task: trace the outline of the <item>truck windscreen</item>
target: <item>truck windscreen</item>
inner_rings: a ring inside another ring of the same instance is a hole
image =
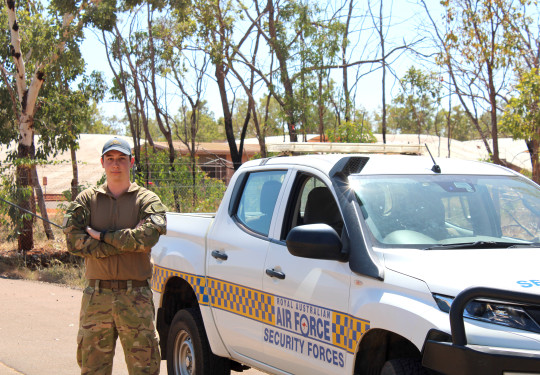
[[[536,246],[539,241],[540,211],[540,187],[524,178],[504,176],[431,175],[417,175],[367,176],[353,175],[348,177],[350,186],[355,192],[367,227],[376,241],[383,246],[407,246],[427,248],[462,248],[468,245],[485,247]]]

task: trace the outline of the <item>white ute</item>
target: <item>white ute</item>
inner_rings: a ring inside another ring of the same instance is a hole
[[[255,160],[244,164],[234,175],[216,214],[167,214],[167,233],[152,250],[154,273],[152,282],[157,308],[157,322],[163,357],[167,359],[169,374],[218,375],[253,367],[272,374],[420,374],[491,375],[540,374],[540,186],[519,174],[494,164],[448,159],[433,160],[428,157],[368,155],[313,155]]]

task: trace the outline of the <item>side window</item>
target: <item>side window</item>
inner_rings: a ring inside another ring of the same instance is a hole
[[[256,172],[249,175],[245,184],[240,200],[236,214],[237,219],[248,228],[266,236],[269,232],[272,216],[283,181],[287,171],[266,171],[264,172]]]
[[[343,226],[343,220],[336,201],[327,185],[316,177],[304,175],[299,177],[297,183],[296,196],[292,197],[290,209],[287,220],[288,224],[285,228],[282,237],[286,238],[289,230],[299,225],[314,224],[326,224],[332,227],[341,237]]]

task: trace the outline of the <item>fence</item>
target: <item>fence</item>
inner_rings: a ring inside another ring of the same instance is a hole
[[[175,164],[175,168],[172,172],[168,163],[150,163],[142,167],[140,171],[132,170],[132,180],[156,193],[167,207],[169,211],[178,212],[216,212],[228,182],[228,174],[223,172],[223,165],[216,165],[214,171],[212,165],[205,164],[202,169],[199,165],[193,170],[190,163],[182,161]],[[15,167],[5,168],[1,177],[0,198],[17,204],[22,201],[24,196],[33,194],[34,198],[30,210],[56,224],[61,224],[64,210],[71,196],[73,173],[71,164],[64,163],[36,167],[37,176],[32,190],[22,190],[15,183]],[[100,163],[80,163],[78,167],[79,191],[92,186],[97,186],[105,180],[104,171]],[[0,216],[4,229],[0,234],[0,239],[4,240],[9,237],[13,237],[14,229],[24,214],[24,212],[0,201]],[[38,218],[34,222],[33,229],[36,236],[44,236],[44,229],[42,220]],[[40,209],[40,195],[45,208]],[[219,176],[222,178],[214,178],[209,176]]]

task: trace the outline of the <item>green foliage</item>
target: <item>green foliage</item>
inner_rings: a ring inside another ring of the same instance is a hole
[[[7,227],[11,228],[7,235],[7,240],[12,240],[18,238],[23,228],[23,221],[33,219],[32,215],[25,213],[17,208],[2,201],[0,201],[0,223],[3,227]],[[18,185],[14,183],[15,179],[13,172],[3,169],[0,178],[0,198],[9,202],[16,204],[19,202],[30,199],[33,192],[32,187],[28,186],[26,187]]]
[[[540,73],[538,69],[532,69],[531,71],[522,73],[519,82],[516,86],[517,96],[511,98],[506,107],[501,123],[502,130],[511,134],[514,138],[527,140],[534,139],[540,141],[539,135],[540,125]]]
[[[149,149],[141,153],[141,170],[136,173],[135,180],[140,186],[144,186],[156,193],[169,210],[175,210],[177,202],[181,212],[215,212],[226,189],[226,185],[223,181],[211,178],[197,168],[194,173],[189,159],[180,157],[175,159],[172,169],[168,161],[168,152]]]
[[[459,55],[463,57],[465,63],[478,69],[483,69],[488,66],[495,70],[508,66],[516,52],[516,39],[502,23],[509,17],[523,17],[518,7],[513,6],[514,0],[478,0],[474,1],[452,0],[445,0],[440,3],[445,7],[449,26],[446,36],[446,41],[450,50],[459,51]]]
[[[84,23],[92,25],[101,30],[110,31],[112,30],[117,21],[117,12],[119,11],[116,0],[99,0],[101,1],[92,2],[90,6],[89,5],[86,12],[84,15]]]
[[[401,87],[399,95],[392,101],[397,109],[389,111],[389,120],[393,120],[394,124],[388,127],[395,126],[395,130],[401,133],[415,133],[420,134],[424,133],[428,134],[433,128],[435,119],[434,115],[436,112],[435,108],[440,100],[440,96],[441,86],[435,73],[431,72],[424,72],[412,66],[401,80]]]
[[[106,88],[101,74],[94,72],[90,77],[83,77],[78,90],[67,89],[60,81],[57,86],[49,85],[44,87],[39,109],[36,114],[35,130],[40,136],[40,146],[36,151],[36,157],[45,158],[51,154],[55,155],[70,148],[80,133],[92,128],[91,124],[97,107],[91,105],[92,101],[102,99]]]
[[[199,142],[210,142],[218,140],[225,140],[224,128],[223,124],[220,123],[214,119],[214,114],[209,110],[206,102],[204,102],[199,112],[198,117],[198,129],[196,139]],[[191,116],[191,110],[186,113],[187,117]]]
[[[268,116],[265,124],[266,107],[267,105],[268,95],[264,95],[264,96],[260,98],[258,105],[258,112],[260,116],[259,122],[261,126],[266,126],[266,132],[265,132],[267,136],[274,136],[283,134],[283,130],[285,122],[285,116],[279,104],[274,97],[271,97],[268,106]]]
[[[469,117],[465,112],[462,107],[456,106],[452,108],[450,120],[451,124],[451,138],[461,141],[466,141],[471,140],[477,138],[477,134],[474,130],[474,127]],[[444,111],[446,118],[447,111]],[[441,121],[447,121],[445,119]],[[448,136],[448,133],[445,134]]]
[[[368,122],[367,124],[363,122],[343,122],[334,129],[329,129],[325,132],[327,137],[330,142],[361,143],[372,143],[376,142],[376,138],[373,135],[371,131],[371,127]]]

